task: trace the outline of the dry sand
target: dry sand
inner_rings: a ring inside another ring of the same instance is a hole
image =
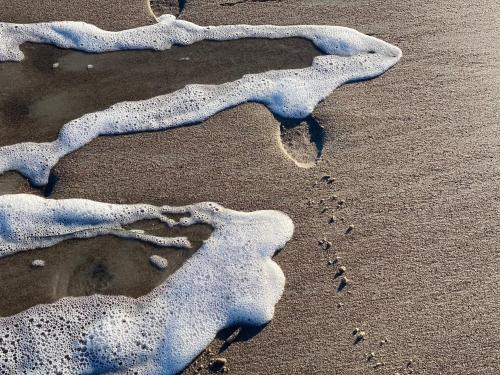
[[[374,1],[338,2],[322,0],[300,1],[244,1],[230,7],[215,1],[190,0],[181,17],[200,24],[251,23],[295,24],[300,23],[333,24],[352,27],[400,46],[405,57],[394,69],[376,80],[341,87],[313,113],[329,134],[321,164],[311,169],[299,169],[279,148],[279,123],[261,105],[247,104],[218,114],[200,126],[164,132],[98,139],[65,159],[55,168],[61,179],[54,191],[54,197],[82,197],[111,202],[146,202],[154,204],[179,204],[211,200],[239,210],[280,209],[291,215],[297,227],[294,238],[276,258],[288,278],[285,293],[277,308],[275,319],[253,339],[231,344],[223,353],[232,374],[408,374],[496,374],[500,371],[498,265],[499,161],[499,88],[498,5],[494,0],[472,5],[464,1]],[[109,28],[118,29],[152,22],[143,0],[7,2],[0,13],[0,20],[26,22],[52,19],[81,19]],[[335,267],[326,263],[338,255],[351,282],[341,294],[336,291]],[[331,210],[321,214],[320,199],[335,196],[346,201],[342,208],[328,200]],[[357,326],[366,332],[366,339],[356,344],[352,331]],[[324,237],[333,242],[333,250],[321,250],[316,241]],[[318,182],[325,173],[336,177],[336,183]],[[333,210],[340,221],[336,225],[328,224]],[[356,227],[348,236],[344,233],[350,223]],[[368,361],[367,353],[374,351],[376,357]],[[200,360],[205,366],[210,354]],[[194,373],[194,364],[186,373]]]

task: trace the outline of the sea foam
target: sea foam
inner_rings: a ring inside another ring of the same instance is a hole
[[[55,141],[44,143],[29,142],[0,147],[0,173],[10,170],[16,170],[28,178],[35,185],[46,185],[52,168],[62,157],[82,147],[100,135],[112,135],[168,129],[185,125],[200,123],[216,113],[246,102],[255,102],[263,104],[276,115],[291,118],[304,118],[310,115],[319,102],[326,98],[333,90],[344,83],[373,78],[383,73],[400,60],[401,52],[397,47],[378,39],[345,27],[327,26],[297,26],[245,25],[201,26],[177,19],[170,15],[163,15],[157,24],[118,32],[104,31],[92,25],[80,22],[60,22],[29,24],[0,23],[0,61],[19,61],[24,58],[20,46],[24,42],[49,43],[62,48],[73,48],[94,53],[127,49],[143,49],[164,50],[176,45],[187,45],[203,40],[231,40],[245,38],[276,38],[299,37],[311,40],[325,55],[314,58],[312,66],[302,69],[276,70],[263,73],[246,75],[238,80],[219,85],[189,85],[182,89],[169,94],[142,101],[118,103],[103,111],[87,114],[64,125]]]
[[[148,295],[138,299],[114,296],[99,296],[65,298],[54,304],[36,306],[12,317],[0,318],[0,374],[139,374],[148,375],[177,373],[210,343],[218,331],[227,326],[244,324],[261,325],[272,319],[275,305],[281,296],[285,281],[282,271],[270,257],[293,236],[293,224],[289,217],[278,211],[238,212],[226,209],[214,203],[204,203],[181,207],[141,205],[115,205],[77,199],[56,201],[27,195],[0,196],[0,257],[35,248],[47,247],[63,240],[109,234],[134,238],[166,246],[189,247],[186,238],[164,238],[124,229],[123,225],[144,219],[160,219],[170,226],[204,223],[213,227],[212,235],[178,271]],[[243,25],[202,27],[167,15],[160,17],[158,24],[119,32],[108,32],[88,24],[76,22],[56,22],[24,25],[0,23],[0,61],[19,61],[24,58],[19,46],[26,42],[45,43],[92,52],[138,49],[162,50],[203,40],[228,40],[244,38],[275,38],[298,37],[309,39],[326,55],[316,57],[310,68],[275,71],[244,76],[239,80],[219,85],[190,85],[173,93],[142,101],[119,103],[106,110],[85,115],[64,125],[56,141],[45,143],[25,143],[0,147],[0,171],[17,170],[37,185],[46,185],[51,169],[59,159],[99,136],[167,129],[201,122],[216,113],[245,102],[260,102],[280,117],[303,118],[311,114],[317,104],[343,83],[376,77],[394,65],[401,58],[401,50],[387,43],[347,28],[328,26],[257,26]],[[168,217],[173,214],[188,215],[176,221]]]
[[[294,227],[289,217],[279,211],[236,212],[212,203],[203,203],[180,207],[141,205],[113,205],[78,199],[56,201],[29,195],[2,196],[0,214],[11,224],[1,227],[2,238],[18,251],[32,247],[46,246],[63,239],[80,238],[82,231],[94,235],[107,233],[122,224],[146,218],[162,219],[171,226],[187,226],[199,223],[209,224],[213,229],[212,235],[192,257],[172,276],[146,296],[136,299],[120,296],[106,296],[96,295],[88,297],[64,298],[53,304],[39,305],[13,316],[0,319],[0,375],[97,374],[123,374],[162,375],[178,373],[204,349],[221,329],[235,325],[263,325],[273,317],[275,305],[281,297],[285,281],[282,271],[271,258],[292,236]],[[177,222],[167,218],[168,214],[183,215]]]
[[[50,200],[28,194],[0,195],[0,258],[22,251],[33,249],[48,247],[65,240],[73,238],[89,238],[106,234],[149,242],[157,246],[187,248],[192,246],[186,237],[177,237],[167,238],[145,234],[138,231],[124,229],[122,225],[130,224],[139,220],[157,219],[169,226],[175,225],[175,221],[168,217],[168,207],[157,207],[145,204],[125,205],[117,205],[80,199]]]

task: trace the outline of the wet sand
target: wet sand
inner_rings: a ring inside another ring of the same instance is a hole
[[[2,85],[2,95],[0,99],[0,146],[28,141],[43,142],[54,140],[64,124],[87,113],[105,109],[112,105],[123,101],[142,100],[175,91],[191,83],[206,84],[218,84],[239,79],[245,74],[265,72],[272,69],[309,67],[314,57],[321,54],[309,41],[294,38],[281,40],[260,40],[250,39],[237,41],[219,42],[206,41],[193,45],[160,52],[148,51],[133,51],[98,54],[88,54],[72,50],[65,50],[48,45],[26,44],[21,47],[26,56],[24,62],[0,64],[0,81]],[[54,63],[58,64],[58,68],[53,68]]]
[[[90,239],[65,241],[50,248],[24,252],[8,257],[0,259],[0,272],[2,279],[0,286],[0,316],[12,315],[40,303],[50,303],[66,296],[82,296],[96,294],[126,295],[137,298],[148,293],[181,267],[184,262],[198,250],[211,233],[211,227],[204,225],[196,225],[186,228],[169,229],[162,223],[155,221],[142,221],[126,227],[143,230],[150,234],[162,236],[187,236],[192,244],[192,249],[182,249],[158,247],[144,242],[127,240],[111,236],[103,236]],[[149,257],[155,253],[168,260],[168,267],[161,271],[150,264]],[[37,259],[44,260],[46,264],[43,268],[32,267],[32,261]]]
[[[262,105],[246,104],[216,115],[201,126],[97,140],[63,160],[57,167],[59,178],[53,197],[80,197],[123,203],[180,204],[211,200],[238,210],[280,209],[290,214],[297,226],[293,241],[276,258],[287,278],[286,292],[277,306],[275,319],[255,336],[231,344],[220,354],[227,358],[231,374],[481,374],[496,374],[500,371],[498,266],[499,158],[498,125],[499,79],[498,46],[493,36],[499,27],[493,0],[472,6],[465,1],[371,2],[292,1],[241,2],[233,6],[221,6],[219,1],[188,1],[182,17],[199,24],[252,23],[295,24],[299,23],[334,24],[352,27],[398,45],[404,52],[403,60],[384,76],[372,81],[342,87],[318,107],[314,114],[327,133],[322,162],[311,169],[300,169],[281,151],[279,124]],[[115,29],[136,26],[145,2],[130,0],[120,2],[112,11],[119,16],[97,20]],[[48,4],[40,3],[41,11],[29,2],[13,2],[2,17],[29,22],[45,17]],[[93,22],[101,15],[88,11],[95,3],[89,2],[70,11],[57,9],[55,19],[64,13]],[[350,282],[341,294],[337,292],[338,280],[334,278],[339,264],[346,266]],[[207,354],[184,372],[191,375],[202,365],[206,366],[213,355]],[[352,333],[357,326],[366,332],[366,339],[357,343]],[[333,243],[332,250],[322,250],[317,241],[324,237]],[[320,181],[325,174],[337,177],[333,184]],[[329,223],[332,214],[339,218],[338,225]],[[152,23],[152,16],[144,16],[140,22]],[[211,350],[217,351],[222,343],[214,342]],[[327,263],[338,256],[340,260],[334,266]],[[349,224],[356,225],[352,232],[345,234]],[[376,357],[369,359],[367,354],[373,351]]]
[[[31,186],[25,178],[19,174],[15,172],[8,172],[0,176],[0,195],[7,194],[23,193],[27,193],[41,195],[42,192],[38,189]]]

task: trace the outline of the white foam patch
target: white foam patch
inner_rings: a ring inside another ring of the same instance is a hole
[[[150,259],[150,263],[157,268],[161,270],[166,269],[168,266],[168,260],[165,258],[158,255],[153,255],[148,259]]]
[[[326,55],[316,57],[311,67],[300,69],[280,70],[248,75],[238,80],[220,85],[190,85],[173,93],[142,101],[118,103],[106,110],[85,115],[64,125],[56,141],[45,143],[23,143],[0,148],[0,173],[10,170],[16,170],[28,178],[35,185],[47,185],[50,171],[60,158],[88,143],[100,135],[111,135],[168,129],[180,126],[202,122],[217,112],[247,102],[256,102],[264,104],[274,113],[280,116],[292,118],[303,118],[311,114],[318,103],[324,99],[336,88],[344,83],[376,77],[394,65],[401,58],[401,51],[396,47],[383,41],[348,28],[332,26],[269,26],[233,25],[204,27],[167,15],[160,17],[158,24],[117,32],[104,31],[92,25],[80,22],[59,22],[32,24],[18,24],[0,23],[0,61],[19,61],[24,57],[19,47],[23,42],[49,43],[64,48],[73,48],[90,52],[101,52],[128,49],[146,49],[163,50],[175,45],[187,45],[203,40],[231,40],[245,38],[276,38],[299,37],[310,40]]]
[[[174,225],[174,221],[167,216],[169,207],[157,207],[145,204],[127,205],[121,205],[102,203],[80,199],[52,200],[26,194],[0,195],[0,258],[25,250],[48,247],[68,239],[81,238],[89,238],[107,234],[125,238],[135,239],[152,243],[159,246],[185,248],[191,248],[189,240],[184,237],[163,237],[150,235],[134,230],[126,230],[121,226],[141,220],[156,219],[170,226]]]
[[[126,297],[97,295],[88,297],[65,298],[54,304],[36,306],[17,315],[0,319],[0,374],[16,375],[21,374],[120,374],[165,375],[178,373],[198,355],[214,338],[218,331],[228,326],[245,324],[260,325],[267,323],[273,317],[275,305],[280,298],[284,287],[285,279],[280,267],[270,258],[293,236],[293,224],[289,217],[278,211],[239,212],[226,209],[214,203],[204,203],[181,207],[156,207],[148,205],[111,205],[82,200],[68,200],[54,201],[27,195],[2,196],[2,216],[9,218],[17,215],[18,208],[28,214],[28,222],[17,221],[13,232],[4,227],[2,231],[18,249],[27,248],[28,240],[21,232],[21,227],[32,235],[35,242],[45,247],[56,238],[77,236],[76,228],[87,231],[96,227],[113,228],[118,224],[148,218],[160,218],[167,213],[190,215],[170,224],[186,226],[201,222],[213,226],[213,234],[202,246],[175,274],[145,297],[135,299]]]

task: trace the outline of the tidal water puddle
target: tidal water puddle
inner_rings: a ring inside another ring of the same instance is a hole
[[[150,234],[165,236],[187,236],[192,244],[192,249],[182,249],[158,247],[141,241],[127,240],[111,236],[105,236],[82,240],[69,240],[47,249],[31,250],[0,259],[0,274],[2,278],[0,285],[0,316],[8,316],[22,311],[34,305],[53,302],[65,296],[83,296],[95,294],[116,295],[125,295],[133,297],[143,296],[161,283],[183,265],[186,260],[194,254],[211,234],[212,228],[207,225],[194,225],[186,228],[176,227],[169,229],[163,223],[156,221],[142,221],[126,227],[143,230]],[[159,255],[168,260],[168,267],[162,271],[150,265],[149,257],[154,254]],[[32,267],[31,262],[36,259],[44,260],[46,264],[43,268]]]
[[[42,194],[39,190],[30,186],[29,182],[19,174],[15,172],[6,172],[5,174],[0,176],[0,195],[9,194],[19,193]]]
[[[89,54],[77,51],[60,49],[49,45],[27,44],[21,46],[26,58],[22,63],[4,63],[0,64],[0,146],[29,141],[42,142],[54,140],[64,124],[87,113],[102,110],[118,102],[145,99],[177,90],[191,83],[218,84],[235,80],[247,73],[257,73],[275,69],[300,68],[310,66],[314,57],[321,54],[312,43],[303,39],[292,38],[277,40],[251,39],[221,42],[203,41],[190,46],[174,48],[163,52],[145,51],[126,51],[98,54]]]

